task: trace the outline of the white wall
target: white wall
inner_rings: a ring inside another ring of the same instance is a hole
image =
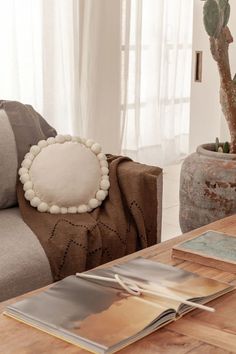
[[[198,0],[194,0],[193,31],[193,59],[192,72],[191,93],[190,116],[190,139],[189,137],[190,152],[195,151],[197,146],[203,143],[213,142],[217,136],[224,141],[229,139],[228,129],[223,116],[222,115],[219,100],[219,87],[220,81],[216,63],[211,56],[209,42],[209,38],[204,28],[202,10],[204,1]],[[202,74],[202,82],[194,82],[195,58],[195,51],[203,51]],[[236,2],[231,0],[231,13],[229,25],[232,35],[236,37]],[[232,77],[236,71],[236,43],[230,44],[230,57],[232,72]]]

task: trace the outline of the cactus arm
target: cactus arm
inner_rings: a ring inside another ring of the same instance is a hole
[[[226,27],[228,23],[230,15],[230,6],[231,5],[227,4],[224,10],[224,16],[223,27]]]
[[[229,29],[227,26],[230,14],[230,6],[228,0],[206,0],[203,9],[203,17],[206,30],[210,37],[210,47],[212,55],[217,64],[220,77],[220,103],[229,128],[231,138],[230,145],[230,153],[236,153],[236,76],[232,80],[231,74],[228,49],[229,49],[229,44],[233,42],[233,38]]]
[[[220,144],[218,136],[215,141],[215,150],[217,153],[220,145]]]
[[[225,142],[223,145],[223,152],[225,153],[229,153],[230,149],[230,147],[228,142]]]
[[[219,7],[216,1],[214,0],[207,0],[204,5],[203,10],[203,18],[204,24],[206,31],[210,37],[212,37],[216,38],[218,34],[218,30],[220,18],[220,12]]]
[[[218,38],[217,39],[212,37],[210,37],[210,44],[211,52],[213,57],[216,61],[217,62],[221,80],[222,83],[225,84],[232,80],[231,77],[231,73],[229,59],[228,50],[229,44],[234,41],[233,40],[232,36],[228,27],[224,27],[221,31]]]
[[[230,14],[230,5],[228,1],[229,0],[218,0],[219,7],[220,13],[221,18],[222,16],[222,27],[223,27],[227,26]]]

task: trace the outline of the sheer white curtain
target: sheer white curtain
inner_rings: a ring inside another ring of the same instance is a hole
[[[1,45],[0,66],[0,99],[16,100],[31,104],[53,125],[61,132],[69,132],[78,131],[80,127],[80,121],[78,115],[78,83],[79,79],[78,54],[78,1],[70,0],[0,0],[0,41]]]
[[[172,162],[187,152],[188,146],[189,101],[190,87],[192,13],[192,0],[0,0],[0,37],[1,45],[0,68],[0,99],[18,100],[32,105],[60,132],[74,133],[93,138],[102,144],[105,151],[118,154],[122,152],[140,161],[155,164],[162,164]]]
[[[101,143],[105,152],[119,154],[121,150],[121,140],[120,113],[121,105],[120,92],[121,70],[121,2],[117,0],[80,0],[80,91],[78,95],[80,102],[80,115],[83,126],[83,130],[84,134]]]
[[[74,133],[93,138],[102,143],[105,152],[119,153],[121,148],[120,131],[120,64],[121,60],[120,49],[121,23],[120,19],[121,13],[120,1],[114,0],[0,0],[0,37],[1,45],[0,68],[0,99],[18,100],[24,103],[30,103],[60,132]]]
[[[42,9],[41,5],[41,1],[23,0],[24,1],[10,0],[6,1],[0,0],[0,41],[1,45],[0,66],[0,95],[1,99],[25,100],[37,106],[41,106],[42,102],[42,42],[41,37],[42,27],[42,23],[40,22]]]
[[[122,85],[122,93],[123,152],[137,160],[148,163],[163,165],[176,161],[188,152],[189,114],[192,46],[192,24],[193,0],[123,0],[122,66],[123,70]]]

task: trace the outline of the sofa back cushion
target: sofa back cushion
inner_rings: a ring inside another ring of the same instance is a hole
[[[11,207],[17,204],[16,192],[17,170],[21,163],[25,155],[32,145],[37,144],[38,141],[56,135],[56,130],[49,125],[39,113],[34,110],[32,106],[23,104],[16,101],[12,101],[0,100],[0,209]]]
[[[17,172],[18,164],[16,144],[14,135],[9,119],[4,109],[0,109],[0,209],[7,208],[16,205],[17,201],[16,196],[16,188]]]

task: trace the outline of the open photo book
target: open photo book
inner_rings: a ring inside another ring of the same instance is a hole
[[[185,303],[189,301],[199,304],[204,304],[234,289],[234,287],[218,281],[202,277],[178,268],[141,258],[137,258],[123,264],[104,269],[91,270],[85,274],[97,277],[96,279],[87,279],[72,275],[54,284],[50,288],[7,307],[4,314],[90,351],[96,353],[113,353],[145,336],[166,324],[179,318],[195,307]],[[115,275],[150,292],[155,292],[156,296],[146,293],[139,296],[130,294],[121,286],[114,281],[97,280],[102,277],[114,279]]]

